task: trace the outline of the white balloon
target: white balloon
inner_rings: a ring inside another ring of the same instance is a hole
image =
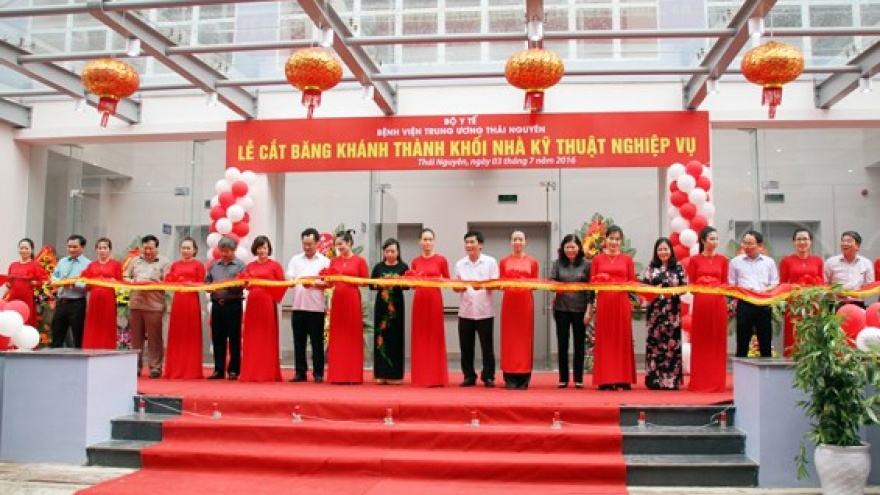
[[[689,248],[695,245],[698,240],[698,236],[696,232],[689,228],[687,228],[680,232],[679,240],[683,245]]]
[[[37,347],[40,341],[40,335],[38,330],[31,326],[26,325],[21,327],[20,331],[12,337],[13,344],[20,349],[32,350]]]
[[[240,179],[241,175],[241,171],[235,167],[231,167],[225,170],[225,178],[230,184]]]
[[[698,241],[697,243],[690,247],[690,255],[693,256],[698,255],[700,246]]]
[[[856,346],[861,350],[865,352],[880,352],[880,328],[874,327],[866,327],[858,333],[856,340]]]
[[[703,189],[697,188],[693,188],[688,195],[690,203],[694,204],[698,209],[701,205],[705,203],[708,197],[707,193]]]
[[[245,212],[250,212],[254,205],[254,201],[249,194],[236,199],[236,204],[242,207]]]
[[[670,167],[666,175],[673,180],[676,180],[686,173],[686,168],[683,164],[679,163],[673,163]]]
[[[683,372],[686,376],[690,374],[691,352],[691,343],[682,343],[682,358]],[[682,335],[686,334],[686,332],[682,332]]]
[[[243,261],[249,261],[251,257],[251,253],[243,246],[239,245],[236,250],[235,254],[237,258]]]
[[[226,211],[226,215],[229,220],[233,222],[238,222],[242,220],[245,214],[244,208],[241,205],[235,204],[228,207]]]
[[[22,317],[18,312],[7,310],[3,311],[0,311],[0,335],[1,335],[11,338],[18,333],[24,324],[24,321]]]
[[[711,179],[711,169],[710,165],[707,163],[705,163],[701,173],[701,176],[703,176]]]
[[[222,238],[222,234],[218,232],[212,232],[207,236],[206,241],[209,247],[212,249],[216,247]]]
[[[677,180],[678,189],[687,194],[693,190],[696,185],[696,181],[693,176],[687,175],[681,175]]]
[[[248,170],[241,173],[240,179],[242,180],[250,186],[252,186],[256,183],[257,175],[252,171]]]
[[[706,202],[701,205],[697,206],[698,213],[704,216],[707,220],[711,220],[714,216],[716,210],[713,204],[709,202]]]
[[[693,303],[693,294],[689,293],[685,293],[680,296],[680,301],[685,304],[692,305]]]
[[[681,233],[683,231],[688,228],[689,224],[687,220],[680,216],[679,216],[671,220],[671,228],[673,232]]]
[[[232,223],[229,219],[224,217],[217,220],[215,225],[217,232],[223,235],[229,234],[232,230]]]
[[[224,179],[220,179],[215,184],[215,191],[218,195],[224,192],[231,190],[231,183]],[[218,205],[219,203],[219,197],[218,199]]]
[[[675,218],[679,216],[680,216],[680,212],[679,208],[674,206],[670,206],[667,213],[670,218],[671,219]]]
[[[219,206],[219,197],[220,196],[216,195],[212,197],[210,201],[210,205],[212,208],[218,206]]]

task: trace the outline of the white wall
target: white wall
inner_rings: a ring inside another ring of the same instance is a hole
[[[26,227],[28,219],[28,194],[30,151],[30,147],[14,140],[15,131],[9,126],[5,124],[0,124],[0,177],[4,183],[3,192],[0,196],[0,209],[3,219],[3,227],[0,231],[0,265],[3,271],[13,261],[18,260],[17,247],[18,240],[27,235]]]

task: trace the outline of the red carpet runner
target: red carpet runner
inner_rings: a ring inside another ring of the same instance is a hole
[[[143,470],[80,492],[85,495],[172,494],[225,494],[394,495],[475,494],[486,495],[627,494],[619,415],[619,403],[707,403],[728,398],[725,394],[707,396],[682,392],[672,394],[641,390],[621,393],[552,388],[555,377],[536,377],[532,391],[514,391],[473,388],[418,389],[407,386],[336,386],[324,384],[245,384],[241,383],[141,381],[141,392],[184,396],[185,415],[164,424],[162,442],[143,451]],[[550,429],[556,412],[562,421],[562,429]],[[394,425],[382,424],[390,407]],[[222,414],[218,420],[210,418],[215,408]],[[294,422],[292,413],[300,413],[303,422]],[[480,426],[469,425],[476,418]]]

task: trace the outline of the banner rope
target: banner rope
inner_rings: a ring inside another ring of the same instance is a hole
[[[172,282],[150,283],[91,278],[63,279],[51,283],[56,286],[66,286],[79,284],[123,290],[150,290],[180,292],[191,292],[214,291],[236,287],[292,287],[298,285],[308,286],[320,282],[330,285],[339,283],[376,288],[428,288],[465,290],[469,288],[492,290],[543,290],[557,292],[586,291],[628,292],[647,295],[664,296],[682,295],[688,293],[726,296],[746,301],[756,305],[767,306],[787,299],[805,286],[790,284],[782,284],[766,292],[758,292],[729,285],[690,285],[675,287],[659,287],[636,282],[614,283],[563,283],[545,279],[500,279],[477,281],[411,276],[379,278],[375,279],[332,274],[317,277],[306,277],[293,280],[280,281],[242,278],[215,283],[192,283]],[[838,293],[842,296],[861,299],[880,293],[880,282],[875,282],[857,290],[843,290]],[[0,284],[5,280],[0,276]]]

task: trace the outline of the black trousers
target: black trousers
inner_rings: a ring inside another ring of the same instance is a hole
[[[221,375],[228,373],[240,374],[241,346],[242,302],[239,298],[232,300],[218,300],[212,301],[211,314],[211,328],[214,359],[214,373]],[[227,348],[229,352],[229,360],[227,365]]]
[[[740,299],[737,304],[736,344],[736,357],[747,357],[750,343],[753,332],[757,336],[761,357],[772,357],[772,311],[770,306],[758,306]]]
[[[292,312],[291,323],[293,335],[295,367],[295,375],[304,377],[308,370],[306,352],[307,340],[311,343],[313,371],[313,376],[323,378],[325,366],[324,343],[324,329],[325,313],[323,312],[297,310]]]
[[[75,348],[82,348],[86,306],[86,298],[68,299],[60,298],[56,300],[56,306],[53,318],[50,325],[51,333],[51,340],[50,347],[55,348],[59,348],[63,347],[68,333],[68,328],[71,331],[73,338]]]
[[[554,311],[554,318],[556,325],[556,330],[558,350],[559,379],[560,383],[569,383],[569,364],[568,357],[570,337],[573,336],[573,378],[576,383],[583,383],[586,339],[586,327],[584,323],[585,312]],[[571,327],[571,333],[568,332]]]
[[[485,382],[490,380],[494,381],[496,368],[493,339],[494,318],[489,318],[476,320],[459,317],[458,322],[458,329],[461,353],[461,367],[465,380],[476,380],[477,376],[474,365],[475,351],[475,340],[478,335],[482,354],[482,369],[480,378]]]

